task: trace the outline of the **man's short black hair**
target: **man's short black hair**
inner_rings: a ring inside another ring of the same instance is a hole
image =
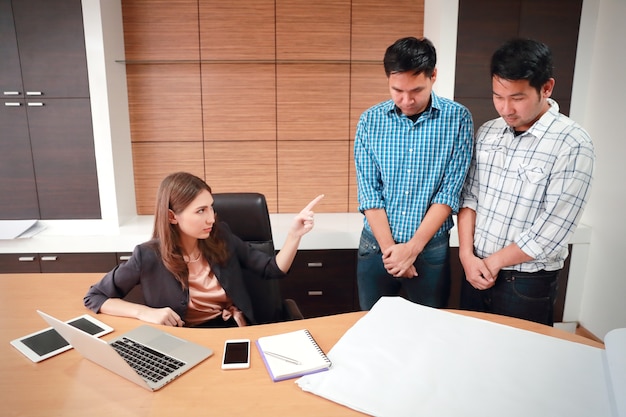
[[[436,51],[434,46],[431,41],[426,38],[418,39],[414,37],[407,37],[396,40],[396,42],[387,48],[384,58],[384,69],[388,78],[390,74],[411,71],[415,74],[424,73],[426,77],[430,78],[433,74],[436,64]]]
[[[539,91],[544,84],[553,76],[553,65],[552,54],[548,46],[543,43],[529,39],[516,38],[508,41],[497,50],[493,55],[491,61],[491,76],[513,81],[518,80],[528,80],[530,85]]]

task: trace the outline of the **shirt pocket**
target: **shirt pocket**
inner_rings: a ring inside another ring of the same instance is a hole
[[[529,164],[520,164],[517,170],[519,181],[519,196],[524,199],[531,201],[539,202],[543,200],[548,181],[548,176],[543,167]]]
[[[518,174],[520,178],[523,182],[527,182],[531,184],[545,184],[547,181],[547,175],[542,167],[538,166],[534,166],[529,164],[521,164],[518,168]]]

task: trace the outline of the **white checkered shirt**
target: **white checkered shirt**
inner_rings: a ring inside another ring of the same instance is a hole
[[[549,99],[551,107],[528,131],[516,137],[512,129],[500,118],[484,123],[477,133],[476,145],[467,179],[463,188],[461,206],[476,210],[476,221],[474,239],[475,254],[479,257],[484,258],[514,242],[534,260],[507,268],[525,272],[535,272],[543,269],[547,271],[561,269],[568,253],[567,244],[579,221],[590,192],[595,156],[592,142],[586,131],[573,121],[559,112],[558,103]]]

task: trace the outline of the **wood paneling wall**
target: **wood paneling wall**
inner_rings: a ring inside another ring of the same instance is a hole
[[[546,43],[552,51],[554,60],[554,73],[556,82],[552,97],[558,102],[562,113],[569,114],[579,28],[582,5],[582,0],[459,0],[459,6],[455,92],[455,99],[468,107],[472,113],[476,130],[483,122],[499,116],[493,107],[490,71],[490,62],[493,52],[508,39],[515,37],[532,38]]]
[[[344,212],[358,210],[352,151],[355,126],[361,113],[369,107],[389,97],[382,59],[386,47],[402,36],[423,36],[424,0],[399,0],[390,4],[374,0],[245,0],[237,3],[212,0],[122,0],[126,58],[138,214],[152,214],[157,187],[163,177],[172,171],[187,170],[205,178],[215,192],[252,191],[265,193],[271,212],[297,212],[315,195],[323,193],[327,196],[315,209],[319,212]]]

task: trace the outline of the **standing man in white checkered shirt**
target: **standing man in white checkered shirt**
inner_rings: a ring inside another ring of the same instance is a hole
[[[494,107],[501,117],[487,122],[478,130],[471,166],[464,186],[458,220],[460,258],[465,274],[461,296],[461,308],[497,313],[552,325],[557,288],[557,278],[568,254],[568,242],[575,230],[589,196],[595,157],[592,141],[586,131],[559,111],[558,104],[550,98],[555,84],[551,51],[544,43],[526,39],[513,39],[502,46],[492,55],[491,68]]]

